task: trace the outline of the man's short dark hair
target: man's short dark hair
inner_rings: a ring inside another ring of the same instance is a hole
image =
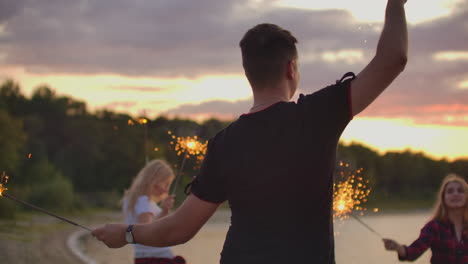
[[[297,39],[288,31],[274,24],[265,23],[257,25],[246,32],[240,43],[243,65],[246,75],[251,85],[265,85],[279,80],[281,76],[284,72],[286,63],[297,58],[297,51],[296,47]]]

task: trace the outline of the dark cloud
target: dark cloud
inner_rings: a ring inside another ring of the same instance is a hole
[[[59,0],[43,1],[26,0],[26,6],[19,18],[7,21],[6,28],[9,35],[2,37],[3,51],[7,53],[6,63],[23,66],[29,71],[42,72],[93,73],[114,73],[130,75],[187,76],[194,76],[210,72],[214,69],[222,69],[218,72],[234,72],[235,58],[240,64],[235,43],[241,32],[236,32],[235,25],[230,25],[231,8],[233,4],[228,1],[133,1],[98,0],[64,1]]]
[[[357,27],[350,14],[340,10],[322,11],[305,11],[297,9],[251,8],[246,4],[247,0],[212,1],[208,0],[196,1],[157,1],[89,0],[66,1],[58,0],[43,1],[25,0],[25,6],[18,18],[6,21],[6,29],[9,34],[2,37],[2,51],[7,54],[5,62],[11,65],[18,65],[34,72],[101,73],[113,73],[130,75],[183,76],[193,77],[208,73],[242,73],[238,42],[247,29],[258,23],[267,22],[277,23],[284,27],[293,29],[303,46],[310,52],[343,47],[344,38],[348,47],[359,47],[365,34],[356,35]]]
[[[23,6],[24,2],[23,0],[0,0],[0,24],[9,19],[13,17],[19,13]]]

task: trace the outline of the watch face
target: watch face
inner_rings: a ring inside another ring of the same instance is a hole
[[[125,238],[128,243],[134,243],[133,241],[133,237],[130,231],[129,233],[128,230],[125,234]]]

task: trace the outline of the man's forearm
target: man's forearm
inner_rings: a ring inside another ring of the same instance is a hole
[[[182,237],[178,237],[179,232],[174,226],[174,222],[170,220],[171,215],[167,216],[159,219],[147,224],[143,224],[135,225],[133,229],[134,239],[136,243],[149,246],[161,247],[177,245],[186,242]]]
[[[408,36],[404,5],[405,1],[403,0],[388,0],[385,16],[385,21],[383,30],[378,44],[376,57],[382,57],[389,62],[394,62],[395,59],[398,64],[403,59],[401,63],[405,64],[407,59],[408,45]]]

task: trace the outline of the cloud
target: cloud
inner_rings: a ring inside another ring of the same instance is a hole
[[[151,87],[133,86],[114,86],[110,89],[116,90],[131,91],[146,93],[160,92],[166,90],[168,90],[167,89],[159,87]]]
[[[344,10],[306,10],[273,6],[274,1],[268,1],[228,0],[223,1],[201,0],[146,1],[110,0],[50,0],[46,1],[23,0],[19,1],[0,1],[0,21],[3,25],[5,34],[0,35],[0,54],[5,54],[2,63],[6,65],[23,67],[29,72],[39,73],[96,74],[110,74],[159,78],[174,77],[196,78],[205,75],[243,74],[238,42],[247,29],[258,23],[272,22],[291,30],[298,39],[301,62],[301,93],[310,93],[333,83],[348,71],[359,73],[374,54],[382,25],[378,23],[369,24],[356,21],[350,13]],[[447,123],[443,120],[459,124],[467,114],[468,90],[459,88],[460,84],[468,79],[466,71],[468,64],[467,59],[449,60],[437,60],[437,54],[463,54],[467,53],[468,33],[468,0],[461,2],[454,13],[448,16],[409,26],[410,40],[409,62],[404,72],[361,116],[411,116],[425,122]],[[201,114],[216,113],[220,115],[239,114],[250,106],[245,102],[212,101],[196,105],[182,105],[168,112],[175,114]],[[454,118],[448,118],[444,111],[427,113],[428,109],[438,105],[449,107],[455,105],[462,106]],[[116,89],[130,89],[141,92],[162,91],[157,87],[116,87]]]
[[[107,109],[111,109],[124,108],[133,107],[137,105],[137,102],[133,101],[114,101],[107,104],[102,108]]]
[[[13,1],[3,0],[1,1],[0,2],[0,24],[5,21],[13,17],[19,13],[23,6],[24,2],[23,0],[15,0]]]
[[[382,107],[374,109],[371,116],[375,117],[392,118],[409,118],[414,120],[416,124],[431,124],[455,126],[468,127],[468,105],[464,104],[437,104],[415,105],[410,105],[412,104],[405,105]]]
[[[19,17],[6,21],[5,28],[8,34],[0,39],[2,49],[7,55],[4,61],[8,64],[23,66],[29,71],[43,73],[47,72],[78,73],[114,73],[126,75],[194,76],[208,73],[215,69],[226,71],[239,71],[238,63],[234,69],[236,58],[239,63],[236,41],[240,34],[228,21],[231,14],[232,1],[215,2],[206,0],[196,1],[145,1],[99,0],[64,1],[60,0],[40,1],[25,0],[25,7]]]
[[[220,100],[216,100],[205,102],[198,104],[184,104],[172,109],[170,109],[162,113],[162,114],[170,116],[195,117],[198,116],[204,117],[208,117],[213,116],[225,120],[232,120],[236,118],[242,114],[247,113],[249,109],[252,105],[252,99],[245,100],[241,100],[232,102]]]
[[[64,1],[60,0],[41,1],[24,0],[24,7],[15,19],[8,19],[5,24],[5,30],[8,34],[0,38],[0,51],[7,54],[4,60],[5,64],[25,67],[29,72],[44,73],[63,73],[82,74],[113,73],[126,75],[167,77],[182,76],[194,77],[206,74],[242,73],[238,42],[247,29],[256,24],[264,22],[273,22],[294,30],[305,47],[310,50],[331,49],[343,49],[342,39],[347,39],[346,44],[347,48],[360,48],[362,34],[357,37],[352,16],[343,10],[309,11],[287,8],[252,8],[246,0],[212,1],[207,0],[193,1],[150,1],[94,0]]]

